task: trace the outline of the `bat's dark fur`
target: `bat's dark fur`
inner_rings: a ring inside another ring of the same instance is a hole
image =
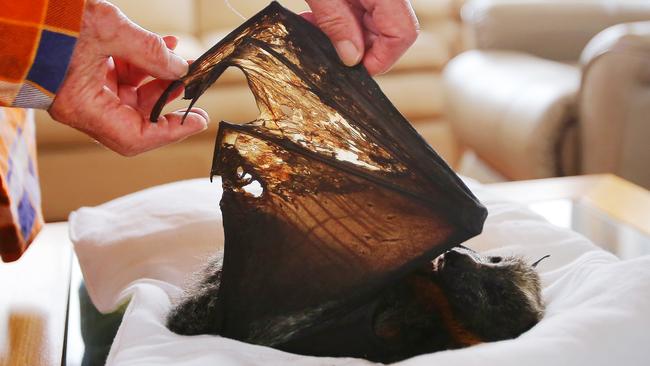
[[[381,346],[376,354],[369,354],[367,358],[386,362],[399,360],[419,354],[468,346],[476,343],[514,338],[531,328],[541,319],[544,309],[541,293],[540,279],[533,266],[518,257],[483,256],[467,249],[457,248],[438,257],[426,268],[420,269],[382,292],[373,306],[372,336],[376,337],[375,343]],[[185,292],[168,315],[167,326],[176,333],[186,335],[217,334],[215,317],[219,300],[217,296],[221,278],[222,256],[215,256]]]

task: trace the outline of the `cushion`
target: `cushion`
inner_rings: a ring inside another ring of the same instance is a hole
[[[140,0],[136,1],[130,0],[110,0],[115,5],[133,21],[139,25],[151,31],[158,33],[162,33],[167,32],[171,34],[182,33],[192,34],[196,32],[196,24],[195,15],[197,11],[195,4],[195,0]]]
[[[172,34],[179,38],[178,44],[174,52],[180,56],[187,60],[195,60],[198,58],[207,50],[199,40],[191,34],[177,32]]]
[[[449,41],[444,35],[426,31],[421,31],[415,42],[400,59],[391,70],[395,71],[422,70],[437,71],[442,69],[446,63],[451,57],[449,46]]]
[[[250,17],[256,13],[269,3],[269,0],[228,1],[198,0],[197,3],[199,23],[201,32],[208,32],[220,28],[228,28],[232,29],[241,24],[243,20],[239,15],[240,14],[245,17]],[[455,7],[453,4],[454,0],[427,0],[425,1],[412,1],[412,5],[421,23],[426,23],[443,19],[447,19],[455,15]],[[279,2],[284,6],[295,12],[300,12],[309,10],[309,8],[304,0],[283,0]]]
[[[200,33],[207,33],[215,30],[224,29],[232,30],[244,22],[241,16],[247,19],[251,17],[268,5],[272,1],[266,0],[256,0],[238,1],[230,0],[226,1],[222,0],[196,0],[199,29]],[[304,0],[284,0],[280,3],[285,7],[297,13],[308,10],[309,8]]]
[[[211,184],[207,178],[159,186],[119,198],[97,207],[82,208],[72,213],[69,218],[70,232],[86,283],[89,294],[98,310],[109,313],[122,302],[120,293],[134,281],[144,278],[155,279],[179,286],[187,274],[201,264],[206,256],[220,248],[223,242],[219,205],[221,188],[219,183]]]
[[[398,73],[390,73],[378,76],[376,80],[384,93],[403,115],[409,120],[413,120],[425,118],[438,117],[443,114],[444,90],[440,74],[426,71],[407,73],[402,74]],[[408,89],[408,93],[403,92]]]
[[[219,180],[211,184],[204,179],[170,184],[130,195],[97,207],[81,209],[70,216],[70,231],[91,298],[99,310],[107,312],[131,298],[107,360],[107,365],[282,365],[290,363],[300,365],[369,365],[365,360],[304,357],[211,335],[187,337],[174,334],[165,328],[164,319],[173,298],[181,293],[181,285],[192,270],[200,266],[206,256],[222,248],[223,238],[218,202],[221,190]],[[551,257],[539,265],[547,311],[543,320],[529,331],[515,339],[483,344],[463,349],[423,355],[398,363],[402,365],[604,365],[646,365],[650,352],[647,348],[650,338],[650,318],[647,313],[650,304],[650,256],[622,262],[613,255],[598,248],[581,235],[552,225],[530,210],[491,194],[479,184],[470,183],[470,187],[485,204],[490,212],[483,233],[464,244],[477,250],[496,255],[513,254],[522,255],[533,261],[549,253]]]

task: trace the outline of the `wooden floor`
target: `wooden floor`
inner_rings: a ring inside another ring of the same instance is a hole
[[[68,240],[67,225],[63,224],[46,225],[46,227],[21,259],[13,263],[0,263],[0,366],[28,366],[61,365],[64,341],[71,261],[71,245]]]

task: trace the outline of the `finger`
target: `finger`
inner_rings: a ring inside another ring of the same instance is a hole
[[[375,23],[371,13],[366,12],[363,16],[362,21],[363,26],[365,31],[368,32],[375,34],[380,34],[380,32],[379,28]]]
[[[364,40],[368,49],[371,49],[375,42],[378,37],[376,34],[370,32],[366,32],[364,35]]]
[[[137,90],[137,104],[135,107],[140,111],[143,116],[148,119],[154,106],[159,98],[172,82],[172,81],[161,80],[153,80],[141,86]],[[165,104],[167,104],[179,97],[184,92],[184,88],[176,88],[169,96]]]
[[[131,85],[132,86],[137,86],[149,76],[147,72],[141,68],[121,59],[115,59],[115,66],[118,77],[119,84]],[[174,36],[166,36],[162,38],[168,50],[174,50],[178,44],[178,38]]]
[[[118,83],[124,85],[136,86],[140,83],[147,77],[147,73],[141,69],[137,67],[122,59],[116,58],[115,61],[115,67],[118,77]]]
[[[77,121],[72,126],[86,133],[113,151],[126,156],[132,156],[185,138],[206,129],[210,118],[205,112],[197,108],[191,110],[184,124],[180,123],[185,111],[178,111],[163,116],[157,125],[150,123],[137,109],[125,104],[113,93],[107,89],[103,89],[85,108],[81,109],[77,115],[67,116]]]
[[[190,113],[193,113],[198,114],[205,119],[209,124],[210,118],[207,112],[201,108],[194,107],[190,109]],[[188,109],[182,109],[184,110],[179,110],[175,112],[178,113],[179,113],[183,115],[184,116],[187,110]]]
[[[134,66],[139,68],[147,74],[157,78],[168,79],[177,79],[184,75],[188,69],[187,62],[182,58],[174,53],[168,48],[165,40],[161,37],[138,26],[132,22],[127,20],[123,20],[116,23],[117,28],[114,33],[115,37],[109,44],[108,52],[115,57],[123,60]]]
[[[179,40],[176,36],[170,35],[168,35],[163,37],[163,41],[164,41],[168,49],[173,51],[174,50],[175,50],[178,44]]]
[[[371,13],[365,12],[362,17],[362,22],[364,29],[364,38],[366,49],[371,49],[373,44],[376,39],[380,34],[380,32],[377,26],[372,18]]]
[[[117,73],[116,68],[115,60],[111,57],[110,57],[105,60],[106,68],[106,74],[105,78],[104,83],[109,89],[116,94],[119,87],[118,77],[119,78]]]
[[[145,125],[142,131],[140,146],[144,149],[137,152],[137,153],[146,151],[180,141],[190,136],[201,132],[207,129],[207,125],[209,122],[209,118],[206,112],[198,108],[192,108],[183,121],[185,110],[176,111],[165,115],[160,119],[158,123],[151,123],[147,120],[144,121]]]
[[[385,72],[397,61],[416,40],[419,30],[419,24],[410,3],[406,0],[360,0],[368,14],[363,21],[364,25],[372,27],[376,37],[371,47],[366,51],[363,62],[370,73],[374,75]]]
[[[304,11],[306,12],[301,12],[299,15],[312,24],[317,26],[316,20],[312,12],[310,11]]]
[[[346,0],[306,0],[310,7],[316,24],[331,40],[340,58],[345,65],[352,66],[358,64],[363,57],[364,51],[364,46],[363,35],[360,20],[355,12],[355,10]]]
[[[115,109],[98,117],[94,125],[103,127],[92,130],[90,134],[106,147],[124,156],[132,156],[172,143],[177,142],[206,129],[209,121],[207,113],[197,108],[192,109],[183,123],[181,123],[185,111],[177,111],[161,117],[158,123],[151,123],[136,110],[126,105],[122,105]]]

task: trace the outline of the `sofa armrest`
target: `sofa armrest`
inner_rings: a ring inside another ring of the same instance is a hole
[[[618,25],[607,29],[595,37],[584,50],[581,60],[583,64],[583,78],[579,104],[579,110],[581,118],[581,130],[583,173],[611,172],[650,189],[650,170],[647,165],[650,160],[650,145],[647,140],[650,135],[650,59],[650,21]]]
[[[473,151],[499,173],[509,179],[534,179],[574,173],[566,169],[575,158],[575,141],[566,141],[569,129],[575,122],[575,104],[580,84],[580,70],[576,67],[512,51],[487,51],[473,50],[464,53],[451,60],[444,71],[447,117],[459,142]]]
[[[608,53],[614,52],[616,53],[635,54],[646,57],[650,51],[650,21],[637,22],[620,24],[608,28],[596,35],[586,46],[581,55],[580,60],[583,65],[588,67],[590,63],[595,62],[600,57]]]
[[[470,38],[474,47],[481,49],[498,49],[519,51],[554,60],[570,62],[577,61],[584,47],[590,39],[601,31],[615,24],[645,20],[650,20],[650,1],[626,2],[615,0],[582,1],[576,0],[475,0],[467,3],[462,10],[462,19],[469,28]]]

